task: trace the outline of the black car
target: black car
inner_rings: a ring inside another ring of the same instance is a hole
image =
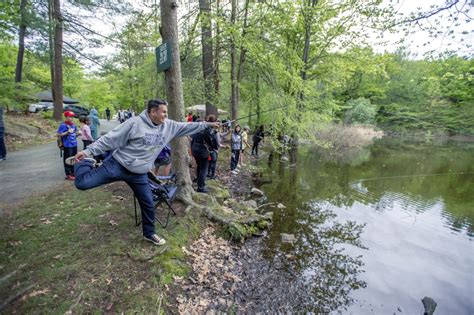
[[[77,117],[84,116],[88,116],[90,112],[89,109],[86,108],[78,105],[74,105],[68,104],[66,105],[64,105],[64,110],[62,111],[72,111]]]

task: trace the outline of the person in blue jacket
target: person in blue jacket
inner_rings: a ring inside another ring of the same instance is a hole
[[[98,140],[100,122],[99,119],[97,110],[94,108],[92,108],[89,115],[91,133],[94,140]]]

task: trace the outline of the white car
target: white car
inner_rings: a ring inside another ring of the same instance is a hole
[[[29,112],[36,113],[42,110],[46,111],[54,109],[54,104],[51,102],[41,102],[37,103],[31,104],[29,106]]]
[[[29,107],[29,112],[36,113],[44,109],[43,106],[43,105],[36,103],[32,104],[30,104]]]

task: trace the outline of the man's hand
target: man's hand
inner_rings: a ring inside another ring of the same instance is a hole
[[[216,129],[220,127],[221,126],[220,122],[209,122],[207,123],[209,127],[213,128],[217,128]]]
[[[86,157],[87,157],[87,154],[83,151],[78,152],[75,156],[75,161],[78,162],[82,160]]]

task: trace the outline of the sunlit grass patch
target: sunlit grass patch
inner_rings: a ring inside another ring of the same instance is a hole
[[[187,245],[190,238],[199,235],[201,220],[192,214],[184,216],[179,214],[172,218],[166,231],[157,224],[157,232],[167,239],[167,245],[160,247],[143,241],[141,227],[136,227],[133,215],[133,197],[130,189],[123,184],[114,184],[85,192],[71,188],[37,197],[20,206],[9,214],[3,216],[0,225],[2,232],[0,239],[0,299],[5,312],[31,313],[98,312],[117,312],[121,311],[145,313],[156,312],[164,300],[163,285],[172,281],[174,275],[184,276],[189,270],[181,248]]]

